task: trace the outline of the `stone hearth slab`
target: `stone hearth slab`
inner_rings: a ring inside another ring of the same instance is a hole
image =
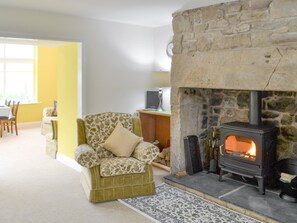
[[[240,182],[224,178],[224,181],[220,182],[218,180],[218,175],[214,174],[208,174],[205,172],[201,172],[190,176],[190,175],[178,179],[173,175],[171,175],[164,178],[172,181],[186,186],[192,189],[197,190],[208,195],[213,196],[217,198],[244,185]]]
[[[266,189],[266,195],[260,195],[257,187],[254,181],[242,182],[241,177],[237,177],[231,174],[224,175],[222,183],[218,181],[218,175],[214,174],[208,174],[205,172],[201,172],[190,176],[188,175],[180,178],[176,178],[175,175],[170,175],[165,177],[165,182],[178,187],[179,184],[181,189],[190,189],[189,191],[219,204],[255,218],[264,222],[275,222],[275,220],[282,222],[297,222],[297,204],[288,202],[283,200],[279,197],[279,191],[275,189]]]
[[[265,195],[259,195],[257,188],[247,185],[240,189],[221,198],[221,199],[225,201],[239,206],[257,213],[262,214],[282,222],[297,222],[297,204],[293,203],[287,202],[281,199],[278,194],[267,190]]]

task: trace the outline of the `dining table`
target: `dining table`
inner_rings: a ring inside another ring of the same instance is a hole
[[[12,117],[12,111],[11,107],[3,105],[0,105],[0,137],[2,137],[2,131],[3,131],[1,123],[1,119],[10,119],[8,118]]]

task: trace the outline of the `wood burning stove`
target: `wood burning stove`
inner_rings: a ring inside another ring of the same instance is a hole
[[[220,141],[220,155],[219,166],[221,167],[219,180],[222,181],[222,176],[224,171],[237,174],[249,178],[256,178],[258,182],[259,191],[261,194],[265,194],[265,182],[268,178],[273,177],[275,172],[274,167],[276,163],[276,155],[277,133],[278,129],[276,127],[268,125],[263,125],[261,122],[261,92],[252,91],[250,94],[250,123],[236,122],[226,123],[221,125],[220,130],[221,134]]]

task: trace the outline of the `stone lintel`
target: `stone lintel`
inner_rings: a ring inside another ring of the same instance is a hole
[[[193,56],[183,55],[175,55],[173,59],[172,74],[171,80],[172,86],[177,87],[207,88],[218,89],[253,90],[286,91],[297,91],[297,64],[293,62],[297,60],[297,48],[279,48],[270,47],[266,48],[230,50],[226,50],[198,53]]]

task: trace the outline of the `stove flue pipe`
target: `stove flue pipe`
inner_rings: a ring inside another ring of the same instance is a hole
[[[252,125],[259,125],[261,124],[261,120],[262,102],[262,92],[260,91],[250,91],[250,95],[249,112],[249,123]]]

